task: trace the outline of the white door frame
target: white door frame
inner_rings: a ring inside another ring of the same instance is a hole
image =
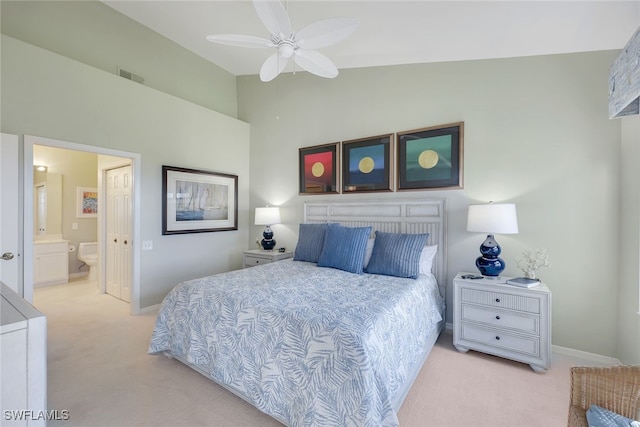
[[[140,301],[140,253],[141,249],[140,230],[141,163],[140,154],[65,141],[29,135],[24,135],[24,225],[23,229],[24,237],[24,298],[33,303],[33,222],[33,145],[41,145],[111,156],[131,159],[133,170],[133,216],[132,225],[133,247],[130,310],[131,314],[141,314]],[[105,242],[106,222],[106,215],[99,215],[98,224],[98,241]],[[99,204],[105,193],[105,182],[99,182]],[[104,292],[104,269],[100,269],[100,292]],[[104,259],[101,259],[102,265],[104,265]]]
[[[0,149],[2,155],[0,170],[0,175],[2,182],[2,188],[0,202],[0,229],[0,254],[7,253],[13,254],[13,260],[0,260],[0,279],[19,295],[23,295],[22,277],[23,263],[23,253],[19,230],[21,223],[20,209],[22,209],[20,197],[19,144],[19,135],[1,133],[2,145]]]

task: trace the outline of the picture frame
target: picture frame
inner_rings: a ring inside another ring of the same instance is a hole
[[[352,140],[342,142],[342,193],[348,193],[393,191],[392,181],[393,171],[393,147],[394,133],[387,134]]]
[[[98,208],[98,193],[97,188],[81,187],[77,187],[76,214],[76,218],[97,218]]]
[[[464,122],[448,124],[400,132],[396,134],[398,171],[397,176],[397,190],[428,190],[463,189],[463,156]]]
[[[238,175],[162,165],[162,235],[238,230]]]
[[[338,183],[339,177],[338,163],[339,149],[339,143],[327,144],[301,148],[299,150],[299,192],[301,195],[308,194],[322,194],[339,193],[339,187]]]

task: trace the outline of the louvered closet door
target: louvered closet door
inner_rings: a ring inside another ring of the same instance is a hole
[[[107,171],[107,194],[106,198],[107,210],[107,230],[106,277],[106,290],[108,294],[125,301],[130,302],[131,269],[132,259],[131,223],[132,209],[132,166],[126,166]]]

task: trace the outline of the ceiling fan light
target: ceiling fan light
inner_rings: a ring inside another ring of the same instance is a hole
[[[284,58],[288,58],[292,57],[295,51],[294,47],[290,44],[286,43],[284,43],[279,46],[279,55]]]

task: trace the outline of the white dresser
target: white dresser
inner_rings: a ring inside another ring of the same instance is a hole
[[[499,279],[463,279],[460,272],[454,279],[454,314],[453,325],[454,345],[459,352],[466,352],[470,349],[526,363],[536,372],[544,372],[550,367],[551,359],[551,292],[544,283],[528,289],[505,284],[506,276]]]
[[[0,329],[0,358],[1,372],[0,381],[1,385],[0,406],[3,426],[43,426],[47,424],[45,419],[47,388],[46,319],[44,315],[38,311],[6,285],[0,281],[1,286]]]

